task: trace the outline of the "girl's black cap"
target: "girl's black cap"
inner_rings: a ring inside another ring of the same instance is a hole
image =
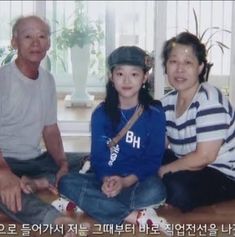
[[[147,72],[148,71],[152,68],[153,61],[150,55],[147,54],[147,52],[136,46],[121,46],[113,51],[109,56],[107,61],[109,69],[111,70],[117,65],[131,65],[138,66],[142,68]]]

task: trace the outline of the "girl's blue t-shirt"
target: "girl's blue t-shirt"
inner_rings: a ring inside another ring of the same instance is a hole
[[[119,131],[124,127],[135,111],[136,107],[125,110],[121,110],[121,120],[115,130],[113,127],[110,119],[104,111],[104,105],[102,102],[93,112],[91,120],[91,132],[92,136],[91,149],[91,165],[98,178],[101,180],[106,176],[111,176],[116,175],[124,177],[130,175],[136,175],[140,181],[152,175],[156,175],[162,160],[165,148],[165,127],[166,123],[164,109],[159,105],[149,106],[149,108],[144,110],[142,114],[134,124],[127,132],[125,136],[121,139],[117,145],[110,149],[107,144],[110,139],[116,136]]]

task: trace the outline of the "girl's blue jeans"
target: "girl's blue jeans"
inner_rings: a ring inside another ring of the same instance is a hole
[[[96,177],[94,173],[78,174],[69,174],[63,177],[60,182],[59,187],[60,192],[75,202],[81,209],[87,213],[92,217],[102,224],[112,224],[117,225],[121,224],[124,220],[132,211],[141,209],[150,206],[158,206],[164,203],[166,196],[165,188],[161,181],[160,177],[154,176],[150,177],[143,181],[135,184],[128,188],[123,189],[120,194],[112,198],[108,198],[101,190],[101,183]]]

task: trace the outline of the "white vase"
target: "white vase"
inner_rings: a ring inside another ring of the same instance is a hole
[[[91,106],[94,99],[94,96],[89,95],[87,91],[87,83],[88,71],[90,59],[90,45],[85,45],[85,46],[81,48],[78,46],[73,46],[71,49],[71,55],[72,73],[74,84],[74,90],[71,96],[71,106]]]

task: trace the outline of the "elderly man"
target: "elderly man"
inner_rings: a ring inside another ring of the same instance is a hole
[[[69,163],[64,152],[60,132],[57,125],[57,102],[54,78],[51,74],[40,67],[40,63],[45,56],[50,46],[50,27],[45,21],[36,16],[20,17],[15,23],[12,30],[12,45],[17,51],[17,56],[15,61],[4,66],[0,70],[0,209],[13,219],[22,223],[37,224],[48,224],[69,223],[70,218],[65,217],[53,207],[37,198],[32,192],[36,189],[48,188],[51,184],[56,186],[61,177],[69,171]],[[43,138],[47,151],[43,153],[40,148],[40,144],[41,138]]]

